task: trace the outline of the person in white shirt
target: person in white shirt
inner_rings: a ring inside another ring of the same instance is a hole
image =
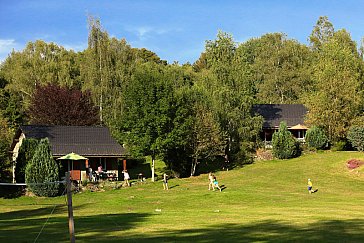
[[[168,186],[168,177],[166,173],[164,173],[163,176],[163,186],[164,190],[168,190],[169,189]]]
[[[128,174],[127,170],[125,170],[123,171],[124,177],[124,184],[127,184],[125,185],[130,186],[129,179],[130,179],[129,172]]]

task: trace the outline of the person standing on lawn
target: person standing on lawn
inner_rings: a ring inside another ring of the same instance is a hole
[[[129,172],[128,174],[127,170],[125,170],[123,171],[124,177],[124,185],[127,184],[125,185],[130,186],[129,180],[130,178]]]
[[[208,176],[209,183],[208,190],[214,189],[214,177],[212,173],[210,172]]]
[[[319,189],[314,190],[312,189],[313,187],[312,181],[309,179],[308,180],[308,190],[310,194],[313,193],[317,192],[318,190]]]
[[[164,173],[163,176],[163,186],[164,190],[168,190],[169,189],[168,186],[168,177],[166,173]]]
[[[221,193],[222,190],[219,186],[218,182],[215,176],[214,175],[213,185],[214,183],[213,192],[215,189],[215,187],[219,189]]]

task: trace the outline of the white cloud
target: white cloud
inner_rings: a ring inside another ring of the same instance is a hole
[[[167,30],[154,28],[155,27],[145,26],[140,26],[142,27],[128,28],[127,29],[127,30],[137,35],[140,40],[146,39],[151,36],[156,34],[159,35],[167,32]]]
[[[9,53],[10,53],[12,49],[16,47],[17,45],[14,39],[0,39],[0,54]]]
[[[144,40],[152,36],[159,35],[161,35],[172,32],[180,31],[180,29],[162,28],[155,27],[149,26],[136,26],[138,27],[132,26],[127,26],[129,27],[125,27],[125,30],[134,34],[141,40]]]
[[[0,63],[2,63],[8,56],[12,51],[14,49],[18,49],[20,45],[13,39],[0,39]]]

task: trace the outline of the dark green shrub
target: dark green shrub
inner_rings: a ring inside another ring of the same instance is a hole
[[[336,142],[332,145],[331,150],[334,151],[343,151],[347,150],[348,145],[347,142],[348,141],[340,140]]]
[[[324,149],[326,146],[328,142],[328,139],[324,131],[320,128],[316,126],[312,126],[307,132],[305,138],[305,140],[307,144],[310,148],[320,149]]]
[[[293,136],[290,131],[289,132],[285,122],[281,122],[280,125],[279,130],[273,134],[272,141],[272,149],[273,155],[277,158],[282,159],[286,159],[296,157],[299,153],[299,148],[298,144]]]
[[[26,165],[30,162],[33,157],[39,143],[39,141],[35,139],[30,138],[28,139],[24,139],[21,146],[19,150],[18,156],[16,160],[15,175],[16,182],[20,183],[24,183],[25,181],[25,171]]]
[[[31,161],[27,164],[25,174],[25,178],[26,182],[29,186],[29,188],[35,195],[40,196],[47,196],[49,197],[58,195],[59,183],[48,183],[59,181],[58,172],[58,166],[56,162],[53,158],[51,153],[50,146],[48,139],[47,138],[41,140],[37,148]]]
[[[354,148],[355,148],[359,151],[364,151],[364,127],[358,126],[354,126],[350,128],[348,132],[347,138]]]
[[[3,118],[1,112],[0,115],[0,182],[7,182],[11,180],[11,162],[9,154],[9,150],[11,138],[11,130],[8,128],[6,119]]]
[[[10,180],[11,178],[11,164],[8,153],[9,147],[9,142],[4,139],[0,138],[0,181],[2,182],[6,182]]]

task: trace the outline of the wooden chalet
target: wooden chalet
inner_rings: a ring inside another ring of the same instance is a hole
[[[300,104],[264,104],[260,105],[253,105],[253,114],[262,116],[264,120],[261,135],[262,140],[267,144],[271,143],[273,133],[278,130],[279,126],[282,121],[286,122],[288,128],[295,138],[300,141],[304,141],[305,135],[308,128],[304,122],[304,118],[308,111],[304,105]]]
[[[32,138],[37,139],[48,138],[50,142],[52,154],[55,159],[59,158],[72,152],[87,158],[87,160],[68,161],[66,160],[56,160],[61,164],[64,171],[70,171],[73,180],[83,180],[88,178],[88,174],[89,166],[93,171],[97,171],[100,164],[104,170],[118,177],[123,169],[120,160],[124,158],[125,160],[126,151],[116,140],[112,138],[107,127],[95,126],[53,126],[31,125],[23,125],[25,126],[20,126],[15,135],[11,149],[13,154],[13,161],[15,166],[18,153],[20,147],[23,139]],[[126,162],[124,159],[124,167]]]

